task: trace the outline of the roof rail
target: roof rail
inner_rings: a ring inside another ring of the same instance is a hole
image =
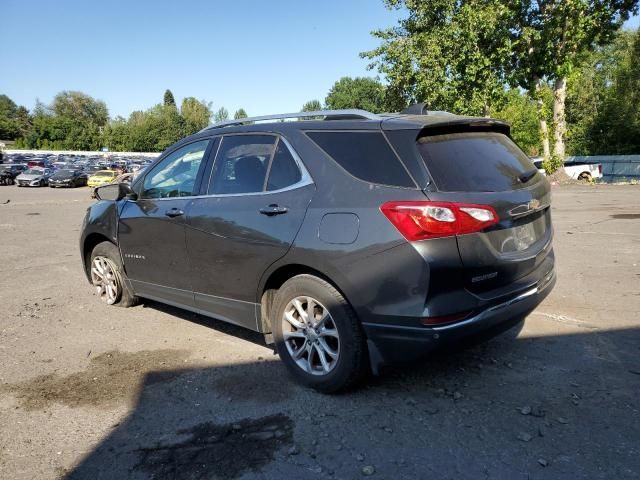
[[[383,118],[368,111],[357,109],[345,109],[341,110],[323,110],[307,112],[301,112],[250,117],[238,119],[221,121],[204,128],[202,131],[218,128],[239,125],[256,122],[278,120],[283,120],[293,118],[304,118],[323,117],[324,120],[346,120],[357,119],[380,120]]]

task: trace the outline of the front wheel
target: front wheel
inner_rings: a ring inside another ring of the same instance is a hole
[[[276,348],[281,359],[290,373],[298,382],[322,392],[331,393],[348,388],[362,379],[368,373],[367,351],[363,332],[352,308],[340,293],[327,281],[311,275],[299,275],[287,281],[276,294],[271,312],[271,322]]]
[[[92,252],[90,261],[91,281],[99,296],[102,301],[109,305],[115,305],[126,307],[135,305],[139,300],[130,289],[121,261],[119,252],[116,246],[109,242],[102,242],[95,247]]]

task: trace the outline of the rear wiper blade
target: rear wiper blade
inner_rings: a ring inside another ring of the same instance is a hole
[[[517,176],[517,179],[522,183],[526,183],[532,178],[533,178],[538,171],[537,169],[533,169],[533,170],[528,171],[521,174]]]

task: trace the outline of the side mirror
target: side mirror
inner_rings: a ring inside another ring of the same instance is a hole
[[[115,183],[97,187],[94,192],[97,199],[99,200],[114,201],[118,201],[124,198],[135,200],[137,197],[136,193],[132,190],[129,184],[121,183]]]

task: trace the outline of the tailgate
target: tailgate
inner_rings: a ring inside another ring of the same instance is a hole
[[[451,134],[425,135],[418,139],[418,149],[436,188],[424,192],[430,200],[491,206],[498,215],[499,222],[483,231],[457,236],[458,249],[464,268],[463,273],[466,286],[469,290],[480,293],[513,283],[532,272],[543,263],[550,250],[552,234],[550,207],[550,186],[545,177],[540,174],[529,158],[502,132],[464,132]]]

